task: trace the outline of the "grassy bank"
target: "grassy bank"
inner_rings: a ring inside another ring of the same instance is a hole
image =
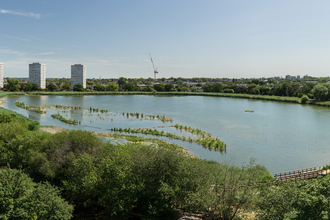
[[[0,98],[4,97],[8,95],[25,95],[25,93],[23,92],[0,92]]]

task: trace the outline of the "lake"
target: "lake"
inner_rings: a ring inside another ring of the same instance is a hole
[[[33,120],[40,121],[40,125],[53,125],[73,129],[81,129],[99,132],[109,132],[106,128],[140,128],[180,124],[185,125],[203,130],[219,138],[227,144],[227,151],[223,154],[205,149],[199,145],[163,137],[164,140],[183,146],[197,156],[203,159],[210,159],[221,162],[230,162],[238,165],[249,162],[251,157],[257,159],[257,163],[263,165],[272,173],[323,165],[330,163],[330,109],[323,107],[257,100],[216,97],[194,96],[111,95],[107,96],[8,96],[1,99],[9,101],[2,106],[17,112]],[[16,101],[34,105],[55,104],[62,105],[79,106],[83,108],[72,113],[68,111],[64,113],[60,110],[53,109],[42,115],[15,106]],[[165,115],[175,121],[164,123],[158,120],[143,120],[132,117],[128,118],[119,114],[124,112],[139,113],[146,115]],[[65,117],[82,121],[81,125],[70,125],[52,118],[50,115],[58,112]],[[112,112],[105,114],[97,113],[91,114],[87,111],[90,107],[108,110]],[[174,128],[170,127],[162,129],[180,135],[190,136],[188,133],[182,133]],[[245,112],[245,110],[253,110],[254,112]]]

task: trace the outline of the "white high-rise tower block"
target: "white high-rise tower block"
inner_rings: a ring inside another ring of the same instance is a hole
[[[29,82],[31,83],[35,83],[42,89],[46,89],[46,64],[38,63],[32,63],[34,64],[29,64]]]
[[[71,65],[71,86],[73,90],[75,84],[81,84],[85,90],[86,88],[86,66],[81,64],[74,64],[76,65]]]
[[[0,63],[0,87],[3,88],[3,77],[4,67],[3,63]]]

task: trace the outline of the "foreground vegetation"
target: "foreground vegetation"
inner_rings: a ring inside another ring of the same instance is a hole
[[[85,218],[92,219],[123,219],[138,216],[150,219],[172,219],[182,211],[201,212],[210,207],[217,207],[217,191],[211,190],[211,185],[221,181],[221,173],[226,173],[234,178],[231,173],[236,173],[236,178],[242,179],[240,183],[269,177],[269,173],[262,167],[252,164],[241,169],[191,157],[181,150],[164,143],[158,146],[147,146],[136,143],[118,146],[110,143],[105,143],[89,132],[77,130],[52,134],[28,129],[27,125],[19,120],[14,115],[2,114],[0,126],[0,166],[8,168],[1,169],[0,192],[6,192],[5,196],[0,197],[0,214],[13,218],[14,214],[20,219],[28,219],[30,215],[41,219],[51,215],[53,219],[81,219]],[[229,212],[225,215],[236,215],[231,210],[231,205],[234,201],[229,194],[220,201],[229,201],[228,207],[212,209],[207,215],[219,216],[219,212]],[[20,178],[21,181],[10,180],[10,178]],[[239,208],[248,203],[246,199]],[[38,205],[31,209],[33,202]],[[46,206],[47,201],[53,205]],[[54,207],[56,208],[56,213],[52,212]],[[228,180],[228,184],[235,179]],[[26,187],[29,183],[31,187]],[[20,194],[16,190],[20,189]]]
[[[320,177],[316,179],[285,183],[269,187],[265,184],[257,189],[255,183],[275,181],[264,167],[251,163],[240,167],[225,165],[192,157],[176,145],[170,144],[164,141],[133,136],[124,136],[133,143],[118,145],[104,142],[92,133],[78,130],[65,131],[54,134],[40,131],[38,124],[16,113],[0,108],[0,217],[4,219],[177,219],[183,212],[194,213],[202,213],[205,219],[237,219],[245,213],[257,213],[260,219],[329,219],[330,177]],[[138,142],[147,140],[158,144],[147,146]],[[122,134],[104,134],[97,135],[123,138]]]

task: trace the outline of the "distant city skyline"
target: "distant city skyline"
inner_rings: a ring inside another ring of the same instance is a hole
[[[88,78],[117,78],[121,77],[134,78],[153,78],[153,69],[149,56],[150,52],[159,73],[156,78],[182,77],[187,78],[197,77],[226,78],[256,78],[292,75],[326,77],[330,76],[330,65],[328,61],[330,45],[328,24],[330,20],[328,10],[330,2],[324,0],[316,1],[297,0],[289,1],[272,1],[254,0],[220,1],[212,0],[208,1],[184,0],[153,1],[149,0],[139,1],[130,0],[124,1],[113,1],[101,0],[97,1],[77,0],[68,1],[26,0],[9,1],[0,0],[0,63],[4,63],[4,77],[26,77],[29,72],[28,64],[38,62],[47,64],[47,78],[71,78],[71,64],[82,63],[88,67]]]

